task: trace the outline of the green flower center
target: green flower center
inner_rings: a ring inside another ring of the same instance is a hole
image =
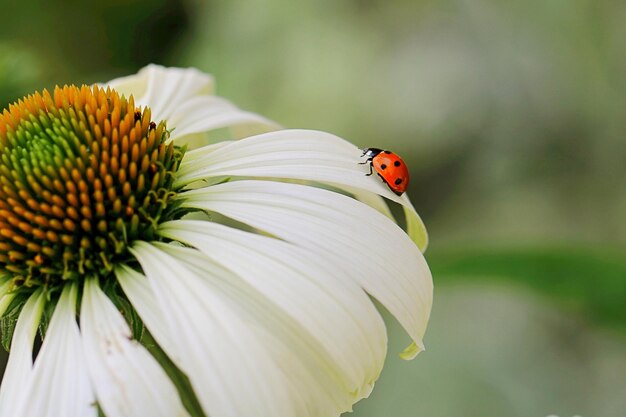
[[[128,246],[135,239],[149,240],[154,238],[158,223],[171,217],[174,210],[171,203],[176,192],[171,187],[184,152],[167,143],[168,133],[163,122],[152,122],[149,108],[137,109],[131,96],[128,100],[113,90],[87,86],[55,88],[53,95],[46,91],[31,95],[10,106],[0,117],[0,268],[12,276],[15,286],[55,288],[66,280],[82,279],[87,276],[105,277],[111,274],[115,264],[129,259]]]

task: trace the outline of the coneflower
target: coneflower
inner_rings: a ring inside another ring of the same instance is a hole
[[[99,86],[68,86],[27,96],[5,110],[0,119],[0,311],[3,315],[3,340],[11,352],[0,391],[0,416],[217,416],[222,417],[337,416],[368,395],[381,370],[386,352],[386,328],[369,295],[375,298],[397,318],[414,342],[401,356],[412,359],[420,350],[432,303],[432,279],[420,250],[426,247],[426,233],[407,196],[396,196],[379,179],[367,176],[359,148],[329,133],[303,130],[280,130],[276,124],[213,95],[211,77],[194,70],[148,66],[137,74]],[[407,234],[396,225],[381,196],[404,206]],[[44,341],[33,362],[33,347],[38,328]]]

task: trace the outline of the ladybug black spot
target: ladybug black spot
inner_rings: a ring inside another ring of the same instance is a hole
[[[381,169],[384,170],[388,167],[387,166],[386,164],[381,164]]]
[[[393,152],[386,150],[383,152],[386,154],[390,154]]]
[[[397,178],[394,183],[396,184],[394,185],[400,185],[402,183],[402,179],[401,178]]]
[[[401,165],[400,161],[394,161],[394,165],[395,167],[399,167]]]

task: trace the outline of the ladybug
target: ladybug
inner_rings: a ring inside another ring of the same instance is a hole
[[[399,196],[405,192],[409,183],[409,172],[407,167],[403,160],[396,154],[390,151],[376,148],[365,148],[361,157],[367,157],[365,162],[359,164],[365,164],[369,162],[370,166],[370,172],[365,175],[370,176],[374,169],[382,179],[389,187],[393,192]]]

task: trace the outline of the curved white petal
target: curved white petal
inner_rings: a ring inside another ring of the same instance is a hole
[[[355,198],[360,201],[372,207],[383,214],[390,219],[395,222],[395,218],[391,212],[387,203],[380,195],[354,188],[345,186],[344,185],[343,189],[349,193]]]
[[[267,417],[300,415],[293,400],[299,394],[287,382],[285,375],[277,366],[263,343],[257,343],[257,338],[229,301],[228,293],[216,283],[237,279],[233,274],[215,264],[195,250],[182,248],[177,250],[193,252],[202,257],[208,269],[200,273],[167,252],[174,245],[150,244],[141,241],[135,243],[131,251],[139,261],[158,302],[167,313],[163,315],[169,330],[169,337],[174,342],[176,351],[172,355],[181,358],[181,370],[186,373],[203,408],[208,415],[224,417],[239,417],[250,416]]]
[[[324,257],[329,264],[348,271],[350,277],[376,298],[396,317],[419,348],[423,347],[422,338],[426,328],[432,304],[432,276],[420,251],[399,227],[382,214],[368,206],[353,199],[334,192],[308,186],[268,181],[243,180],[225,183],[182,193],[183,206],[214,211],[244,223],[305,248]],[[419,350],[413,349],[405,355],[412,358]]]
[[[200,96],[189,99],[180,105],[175,113],[167,120],[169,125],[177,127],[171,134],[171,139],[174,140],[185,136],[217,129],[240,125],[253,124],[263,127],[249,132],[252,134],[279,129],[279,125],[259,115],[239,109],[226,100],[215,96]]]
[[[167,313],[158,303],[148,281],[145,276],[129,267],[125,265],[121,265],[115,269],[116,276],[124,291],[131,303],[154,338],[157,341],[164,351],[169,353],[171,359],[177,367],[181,368],[181,360],[177,353],[176,346],[170,336],[166,321],[164,317]]]
[[[241,284],[231,283],[243,287],[240,291],[263,306],[269,319],[259,325],[265,325],[281,339],[300,339],[291,342],[291,346],[300,350],[300,355],[311,354],[315,357],[309,363],[311,374],[321,370],[327,374],[325,379],[338,379],[346,392],[348,404],[368,394],[382,367],[386,351],[386,335],[384,323],[370,300],[359,286],[349,279],[344,271],[330,269],[321,257],[283,241],[242,231],[211,222],[190,220],[164,223],[159,229],[160,235],[195,246],[207,256],[237,274],[242,280]],[[243,294],[240,302],[252,306],[253,302],[245,299]],[[330,383],[321,378],[315,384],[324,385]]]
[[[329,375],[328,367],[324,361],[325,357],[315,349],[319,346],[314,340],[310,339],[311,344],[303,344],[305,340],[299,340],[292,346],[287,347],[286,344],[296,339],[301,330],[290,328],[293,332],[283,331],[282,338],[259,340],[255,344],[263,343],[264,348],[271,348],[276,357],[280,358],[279,365],[286,370],[285,374],[290,380],[298,400],[304,402],[309,401],[309,414],[297,414],[301,417],[308,415],[312,417],[337,415],[342,411],[348,411],[353,403],[360,398],[357,394],[365,395],[368,391],[362,390],[358,393],[346,392],[346,386],[341,384],[339,379]],[[167,345],[163,350],[171,354],[177,354],[178,350],[171,343],[175,335],[163,334],[164,328],[167,323],[151,310],[156,303],[147,278],[126,266],[116,271],[118,279],[127,295],[137,310],[145,324],[159,343]],[[177,366],[182,369],[184,365],[180,360],[180,355],[178,360],[171,358]],[[268,325],[277,323],[263,320],[265,326],[257,326],[266,329]],[[272,337],[279,332],[284,326],[279,329],[272,329]],[[236,378],[240,376],[236,375],[228,378]],[[245,299],[237,302],[246,303]],[[260,369],[252,372],[261,372]],[[266,317],[267,313],[260,316]],[[206,261],[202,257],[201,262]],[[253,319],[259,319],[258,315]]]
[[[133,95],[137,104],[150,106],[153,116],[163,120],[173,114],[176,108],[190,98],[201,95],[214,95],[214,80],[212,76],[193,68],[167,68],[159,65],[151,64],[139,70],[137,74],[114,79],[105,83],[120,93],[127,95]]]
[[[369,171],[367,164],[362,165],[358,162],[363,162],[362,151],[348,142],[336,136],[324,132],[305,130],[283,130],[251,137],[229,143],[218,148],[200,149],[190,151],[182,161],[178,174],[177,186],[188,184],[196,180],[222,176],[257,177],[306,180],[324,182],[340,188],[356,189],[369,193],[377,194],[403,205],[407,219],[411,227],[408,231],[411,237],[423,252],[426,248],[428,239],[425,227],[406,195],[400,197],[394,194],[376,175],[366,176]]]
[[[166,120],[168,129],[172,130],[171,140],[181,140],[192,135],[222,128],[247,126],[246,133],[253,134],[270,131],[281,127],[276,123],[256,114],[241,110],[225,99],[214,96],[214,82],[213,77],[193,68],[168,68],[152,64],[140,70],[137,74],[112,80],[106,84],[121,93],[134,96],[137,105],[150,107],[153,120]]]
[[[8,363],[5,369],[4,375],[0,389],[0,417],[13,417],[17,415],[16,410],[24,397],[24,388],[32,372],[32,365],[33,343],[43,310],[45,302],[45,296],[42,290],[37,290],[28,300],[22,309],[13,335]]]
[[[45,340],[37,357],[25,393],[21,409],[14,415],[26,417],[82,417],[97,416],[98,412],[95,403],[95,398],[91,384],[89,380],[80,333],[76,319],[75,310],[77,290],[77,285],[67,284],[64,289],[56,307],[47,331]]]
[[[150,416],[175,417],[188,415],[173,384],[168,378],[165,372],[144,347],[132,339],[129,326],[114,305],[102,291],[94,279],[85,280],[80,320],[85,352],[90,375],[95,389],[98,402],[107,417],[119,417]]]

